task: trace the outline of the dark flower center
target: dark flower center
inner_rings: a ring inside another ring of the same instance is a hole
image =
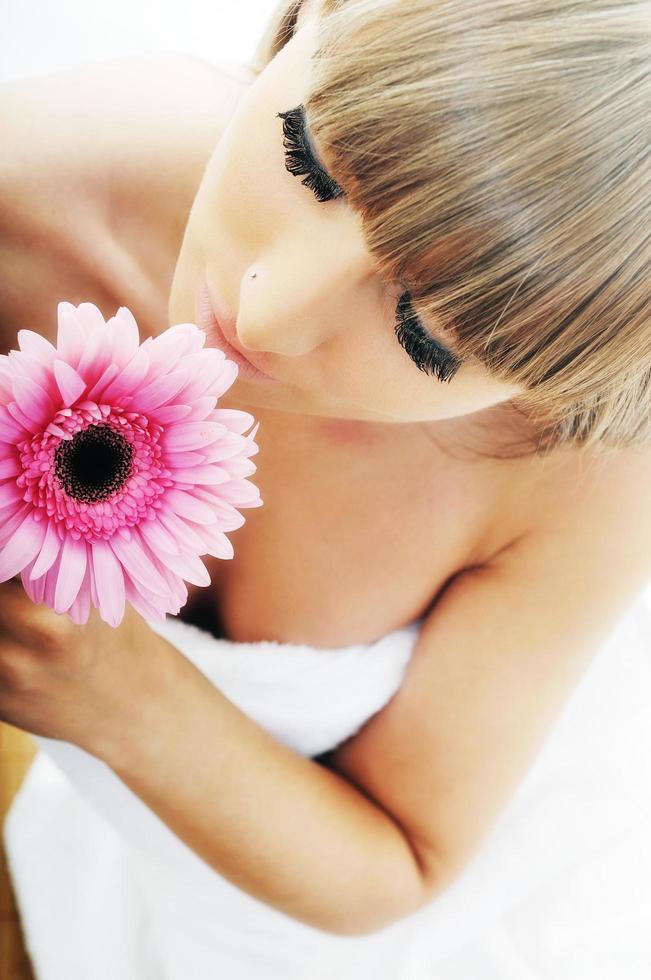
[[[72,440],[61,441],[54,454],[55,473],[65,492],[71,497],[87,503],[95,503],[106,499],[122,487],[132,472],[133,447],[114,429],[107,425],[91,425],[76,434]]]

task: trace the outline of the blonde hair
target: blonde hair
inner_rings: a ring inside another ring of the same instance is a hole
[[[367,245],[387,280],[405,284],[419,313],[447,330],[461,358],[476,357],[494,377],[525,389],[512,402],[541,431],[534,453],[560,448],[620,449],[651,442],[651,17],[648,3],[611,0],[319,0],[317,44],[312,61],[312,88],[303,102],[310,130],[328,155],[328,169],[360,216]],[[250,66],[260,72],[293,35],[302,0],[285,0],[276,7]]]

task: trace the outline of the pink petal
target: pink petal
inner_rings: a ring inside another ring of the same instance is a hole
[[[87,545],[83,538],[76,540],[69,533],[64,540],[60,555],[61,555],[60,566],[56,585],[53,610],[58,613],[66,612],[77,596],[85,573],[87,561]]]
[[[54,362],[54,374],[63,402],[64,407],[68,407],[74,403],[82,394],[85,390],[86,384],[74,368],[65,361],[57,359]]]
[[[180,420],[189,416],[192,414],[192,406],[178,403],[162,406],[156,410],[156,420],[161,424],[166,424]]]
[[[42,424],[29,417],[22,412],[16,401],[10,401],[7,405],[7,410],[17,424],[23,427],[26,433],[35,434],[43,431],[43,424]]]
[[[209,387],[210,393],[215,396],[220,397],[230,388],[235,381],[239,372],[239,368],[234,361],[226,360],[217,380],[212,383]]]
[[[257,465],[247,458],[238,457],[236,458],[230,458],[224,461],[226,467],[232,478],[242,477],[243,478],[253,475],[257,469]]]
[[[45,594],[49,572],[31,583],[32,589],[31,596],[34,602],[38,604],[46,603]]]
[[[187,371],[174,371],[168,374],[157,377],[146,386],[135,393],[130,408],[145,413],[152,411],[175,396],[188,379]]]
[[[208,549],[208,553],[216,557],[227,560],[234,558],[234,549],[232,543],[220,529],[214,526],[203,526],[202,531]]]
[[[83,581],[77,596],[67,612],[75,624],[79,625],[83,625],[88,622],[91,606],[90,571],[90,561],[87,566]]]
[[[217,499],[213,493],[211,500],[207,500],[212,511],[217,525],[222,531],[227,531],[234,530],[242,526],[246,523],[246,519],[243,514],[232,505],[226,501]],[[199,494],[202,488],[197,487],[194,493]]]
[[[204,450],[205,461],[210,463],[228,459],[242,453],[246,446],[246,441],[244,437],[231,432],[228,432],[212,445]]]
[[[125,588],[124,577],[121,564],[106,541],[97,541],[92,543],[92,556],[96,587],[99,601],[99,609],[101,618],[111,626],[117,627],[123,618],[125,605]]]
[[[220,485],[219,490],[220,496],[227,501],[232,503],[239,507],[251,505],[255,506],[260,497],[260,492],[258,487],[245,479],[235,479],[226,484]]]
[[[0,405],[0,429],[6,428],[8,434],[11,433],[6,441],[14,443],[25,438],[26,433],[24,428],[21,423],[17,422],[8,409],[7,405]],[[9,405],[15,405],[15,402],[10,402]]]
[[[164,622],[166,619],[166,613],[153,601],[155,597],[146,598],[138,590],[134,582],[127,578],[125,585],[126,598],[138,613],[148,622]],[[159,598],[158,602],[162,602]]]
[[[161,524],[157,519],[142,521],[138,526],[141,534],[143,538],[155,554],[160,550],[168,551],[172,554],[178,554],[180,549],[176,540]]]
[[[105,328],[100,328],[93,331],[87,337],[81,357],[76,367],[79,374],[83,377],[87,384],[92,385],[101,375],[111,360],[111,352],[110,337]]]
[[[193,401],[208,393],[214,397],[220,397],[225,391],[229,389],[237,377],[239,369],[233,360],[226,359],[223,364],[211,373],[202,369],[196,372],[196,375],[188,385],[179,392],[178,398],[182,401]]]
[[[78,403],[77,408],[90,412],[93,417],[98,421],[102,421],[104,416],[95,402],[87,400],[85,400]]]
[[[205,566],[199,557],[195,555],[186,553],[175,555],[169,555],[161,552],[158,557],[166,566],[186,580],[199,586],[205,586],[209,585],[211,581],[209,573]]]
[[[50,422],[46,428],[46,432],[50,434],[58,436],[62,439],[69,440],[72,438],[71,434],[57,425],[53,422]]]
[[[4,514],[0,517],[0,548],[12,536],[14,532],[22,522],[25,516],[33,510],[31,503],[25,502],[21,506],[16,506],[12,511],[10,515]]]
[[[162,564],[152,557],[152,563],[160,576],[166,587],[166,595],[162,597],[148,589],[142,582],[135,578],[125,575],[125,584],[128,580],[140,594],[153,606],[160,609],[168,610],[172,599],[172,588],[169,582],[176,577]],[[178,576],[175,580],[179,581]]]
[[[171,508],[178,516],[188,518],[199,524],[206,524],[213,523],[215,519],[214,513],[208,504],[199,500],[191,493],[172,487],[167,490],[165,494],[165,499],[166,509]]]
[[[41,593],[41,601],[46,604],[49,608],[54,609],[55,592],[57,584],[62,557],[62,550],[61,550],[54,563],[45,575],[33,582],[35,592]]]
[[[241,434],[254,424],[255,419],[250,413],[236,409],[218,408],[217,407],[218,416],[217,420],[234,433]]]
[[[34,562],[32,561],[21,570],[20,575],[23,586],[30,599],[34,602],[38,602],[41,600],[36,598],[36,591],[34,587],[34,583],[29,579]]]
[[[21,499],[24,491],[13,482],[8,482],[0,485],[0,509],[15,503]]]
[[[206,460],[204,453],[193,451],[182,451],[178,453],[167,452],[165,456],[165,465],[172,468],[179,467],[179,468],[191,466],[204,463]]]
[[[12,376],[20,375],[24,377],[28,377],[35,382],[48,391],[52,382],[51,367],[49,363],[44,363],[41,359],[22,351],[11,350],[8,356],[8,368]]]
[[[0,417],[0,442],[14,445],[26,437],[25,429],[19,426],[14,423],[8,424],[4,418]]]
[[[104,317],[99,309],[95,304],[88,302],[83,302],[73,307],[76,318],[81,325],[86,336],[96,330],[104,330],[106,322]]]
[[[170,364],[176,364],[185,354],[194,352],[204,346],[206,338],[204,332],[193,323],[180,323],[169,327],[153,339],[150,349],[150,355],[155,374],[167,369]]]
[[[89,585],[91,601],[92,605],[96,608],[99,608],[99,600],[95,580],[93,563],[90,560],[87,564],[87,573]]]
[[[205,553],[204,541],[194,529],[188,527],[188,525],[171,511],[159,512],[159,520],[175,539],[188,548],[193,549],[200,553]]]
[[[103,393],[103,398],[110,403],[120,397],[133,394],[139,387],[149,371],[150,363],[148,354],[144,348],[140,348],[134,356],[122,369],[115,379],[111,382]]]
[[[19,460],[12,456],[8,456],[0,461],[0,479],[4,479],[13,476],[17,475],[23,470]]]
[[[11,381],[11,373],[0,369],[0,402],[5,403],[13,399],[13,389]]]
[[[260,425],[259,421],[250,432],[245,436],[247,445],[246,455],[251,456],[259,452],[259,446],[254,442]]]
[[[188,591],[186,586],[181,577],[163,563],[158,560],[158,570],[165,579],[168,584],[170,591],[169,608],[177,607],[177,611],[187,601],[188,595]]]
[[[185,449],[200,449],[208,445],[225,432],[225,427],[220,423],[211,421],[189,422],[181,422],[167,429],[163,435],[162,442],[165,449],[172,451],[179,451]]]
[[[115,378],[119,372],[119,366],[114,363],[110,363],[105,368],[99,378],[88,392],[86,397],[97,402],[103,401],[105,390],[108,386]]]
[[[45,389],[27,377],[13,376],[14,397],[19,407],[29,418],[33,419],[41,425],[45,424],[55,412],[55,406]]]
[[[117,313],[106,322],[112,332],[112,346],[114,359],[121,368],[135,355],[140,343],[138,325],[132,313],[127,307],[122,306],[117,309]]]
[[[37,332],[27,329],[20,329],[17,334],[17,338],[21,351],[28,353],[49,365],[57,353],[55,348],[47,339]]]
[[[203,464],[198,466],[175,470],[173,476],[179,482],[194,484],[202,484],[217,485],[231,480],[231,476],[227,469],[214,465]]]
[[[35,602],[39,604],[46,603],[46,594],[48,583],[48,576],[53,576],[52,583],[56,582],[56,576],[58,565],[60,561],[60,555],[52,569],[40,578],[35,580],[31,583]],[[54,594],[54,584],[52,587],[52,598]],[[47,603],[51,607],[51,603]]]
[[[52,521],[44,521],[41,523],[47,523],[47,528],[43,543],[29,578],[35,579],[39,577],[49,570],[56,559],[61,549],[63,542],[59,536],[56,524]]]
[[[233,363],[217,348],[209,348],[184,358],[182,364],[187,373],[187,384],[179,395],[180,400],[186,402],[192,402],[204,395],[209,393],[214,396],[221,394],[224,380],[224,376],[231,377],[231,372],[228,365]]]
[[[116,556],[125,567],[129,575],[157,595],[167,597],[169,591],[167,586],[156,569],[149,555],[145,545],[141,541],[135,528],[132,528],[132,538],[127,542],[118,534],[114,534],[108,541]]]
[[[32,512],[30,512],[5,546],[0,554],[0,582],[5,582],[22,570],[25,565],[32,561],[40,549],[46,530],[44,521],[36,522]]]
[[[60,301],[57,307],[58,326],[57,335],[57,350],[59,358],[66,361],[76,368],[86,343],[88,332],[77,316],[75,308],[70,302]]]
[[[208,395],[192,401],[192,411],[188,420],[199,421],[205,420],[211,415],[210,421],[222,421],[216,417],[215,412],[217,401],[216,395]]]

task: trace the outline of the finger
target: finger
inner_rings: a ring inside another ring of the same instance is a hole
[[[48,611],[43,607],[33,602],[25,590],[20,579],[11,578],[0,585],[0,633],[5,637],[10,636],[17,640],[26,639],[25,633],[41,618],[41,610]]]
[[[5,595],[19,596],[21,594],[28,598],[26,590],[24,588],[20,575],[17,575],[0,584],[0,590]]]

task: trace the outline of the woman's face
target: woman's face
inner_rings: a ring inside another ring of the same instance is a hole
[[[235,342],[261,370],[282,382],[276,385],[237,378],[227,394],[233,403],[332,418],[387,422],[427,422],[464,416],[512,398],[520,390],[491,378],[479,363],[464,362],[449,382],[419,369],[395,336],[396,305],[402,289],[381,279],[363,239],[358,219],[344,195],[322,202],[302,182],[306,177],[288,172],[283,144],[283,121],[277,114],[297,107],[307,99],[310,83],[310,57],[316,41],[317,18],[314,11],[302,10],[295,35],[244,92],[207,165],[188,220],[174,276],[169,305],[170,323],[196,322],[195,296],[201,278],[236,320]],[[425,328],[445,345],[445,337],[436,324],[424,323]],[[308,134],[320,162],[326,162],[312,135]]]

